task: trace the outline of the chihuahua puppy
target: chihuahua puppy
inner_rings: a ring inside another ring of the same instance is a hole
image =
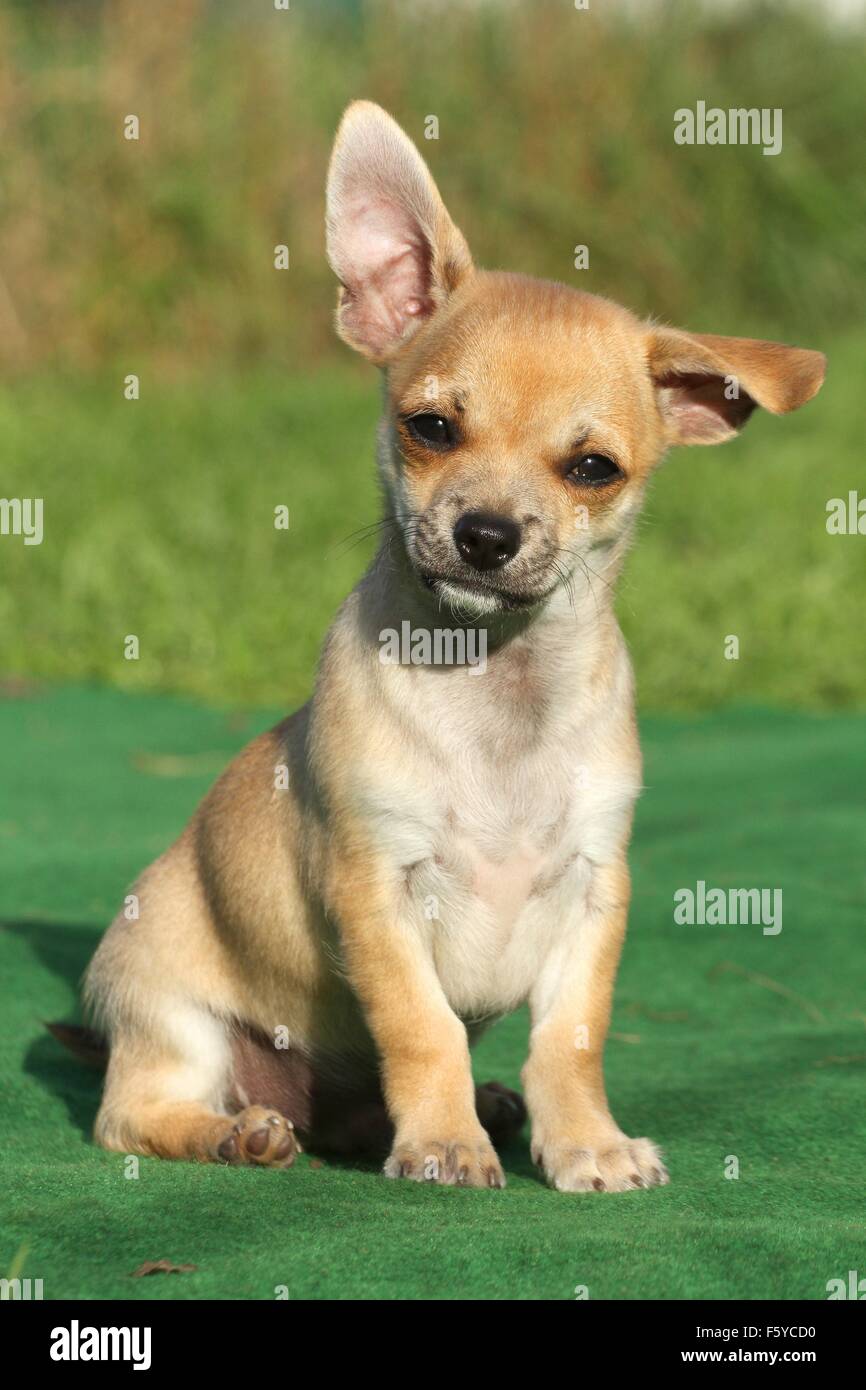
[[[383,1145],[387,1176],[499,1189],[505,1178],[493,1143],[523,1122],[522,1100],[500,1086],[473,1087],[469,1044],[487,1023],[528,1001],[532,1026],[523,1080],[535,1161],[557,1190],[614,1192],[668,1181],[658,1148],[619,1129],[607,1103],[601,1062],[629,901],[627,848],[641,773],[630,662],[612,607],[612,594],[651,472],[670,444],[711,444],[732,438],[757,406],[784,414],[815,395],[825,372],[821,354],[773,343],[684,332],[642,321],[609,300],[518,274],[478,271],[415,146],[383,109],[364,101],[349,106],[337,136],[327,184],[327,254],[339,282],[338,334],[383,370],[384,403],[377,450],[391,530],[328,633],[312,702],[241,752],[199,807],[183,835],[136,883],[137,921],[122,913],[107,932],[88,971],[85,994],[111,1054],[95,1138],[109,1149],[168,1157],[288,1167],[302,1141],[340,1151]],[[473,631],[484,640],[485,664],[383,660],[383,636],[408,625],[412,633]]]

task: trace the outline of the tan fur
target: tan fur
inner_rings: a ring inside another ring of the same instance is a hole
[[[88,972],[88,1004],[110,1039],[111,1058],[96,1138],[109,1148],[175,1157],[288,1164],[296,1152],[286,1120],[314,1141],[346,1116],[345,1140],[369,1111],[377,1133],[394,1133],[386,1174],[496,1187],[505,1180],[483,1122],[493,1129],[502,1087],[475,1096],[468,1044],[490,1020],[529,1000],[533,1029],[524,1077],[537,1162],[559,1190],[618,1190],[667,1180],[655,1146],[624,1136],[609,1114],[601,1063],[629,896],[626,852],[641,775],[630,664],[612,609],[612,587],[631,537],[647,478],[672,440],[725,438],[759,405],[785,412],[815,394],[824,369],[818,353],[649,326],[612,302],[523,276],[477,271],[414,146],[379,108],[360,102],[347,112],[332,158],[328,210],[328,253],[342,285],[337,327],[348,342],[385,367],[385,404],[378,451],[391,525],[379,554],[330,629],[311,703],[243,751],[205,799],[182,836],[139,880],[140,920],[113,922]],[[383,664],[382,634],[406,621],[417,630],[447,627],[484,634],[488,667]],[[454,543],[455,522],[474,511],[495,512],[519,528],[520,547],[502,570],[472,576]],[[589,454],[612,458],[621,471],[598,489],[574,479],[572,464]],[[427,412],[452,421],[449,446],[439,452],[419,438],[409,417]]]

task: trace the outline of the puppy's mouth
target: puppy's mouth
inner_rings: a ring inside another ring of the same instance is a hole
[[[437,573],[419,568],[416,572],[423,586],[443,602],[457,609],[472,610],[479,614],[522,611],[536,606],[549,596],[555,586],[540,592],[522,593],[481,580]]]

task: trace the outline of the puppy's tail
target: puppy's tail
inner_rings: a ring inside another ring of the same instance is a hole
[[[86,1065],[104,1070],[108,1063],[109,1049],[107,1040],[100,1034],[86,1027],[60,1022],[49,1022],[45,1025],[54,1038],[58,1041]]]

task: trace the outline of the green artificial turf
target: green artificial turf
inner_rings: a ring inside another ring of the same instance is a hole
[[[4,991],[0,1064],[4,1106],[0,1208],[0,1273],[43,1279],[45,1298],[271,1298],[284,1285],[292,1299],[570,1299],[582,1285],[593,1299],[826,1297],[826,1281],[866,1267],[863,1185],[866,1054],[864,961],[866,723],[862,717],[748,711],[644,722],[646,781],[633,844],[635,903],[617,992],[607,1069],[613,1109],[627,1131],[656,1138],[668,1155],[671,1186],[621,1195],[563,1196],[545,1189],[534,1175],[525,1137],[503,1153],[509,1186],[501,1194],[388,1182],[372,1170],[301,1158],[289,1173],[141,1160],[138,1178],[128,1178],[124,1157],[96,1149],[89,1138],[99,1083],[44,1032],[40,1020],[74,1016],[77,979],[131,877],[170,841],[228,755],[279,713],[229,714],[167,698],[76,688],[40,691],[0,701],[0,743],[7,752],[0,788],[0,905]],[[700,879],[713,886],[782,888],[783,930],[771,937],[758,926],[677,926],[672,895]],[[516,1084],[525,1046],[526,1018],[520,1014],[495,1026],[477,1052],[477,1076]],[[130,1278],[144,1260],[196,1264],[195,1273]],[[724,1177],[730,1155],[739,1160],[739,1179]]]

